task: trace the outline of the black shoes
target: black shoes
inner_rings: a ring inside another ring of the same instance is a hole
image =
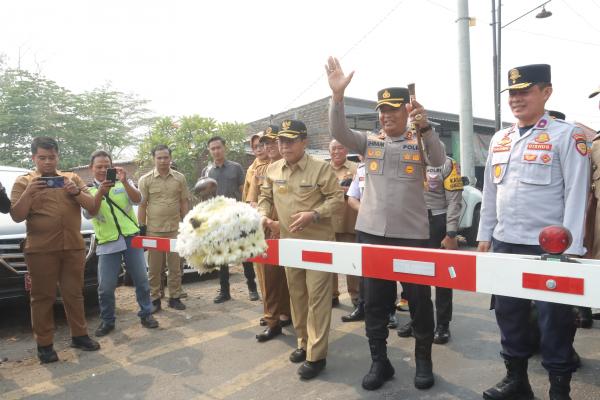
[[[556,375],[550,374],[549,377],[550,382],[549,399],[552,400],[571,400],[570,394],[570,388],[571,374],[561,375]]]
[[[152,308],[151,313],[153,314],[161,310],[161,299],[159,298],[152,301]]]
[[[96,351],[100,349],[100,344],[92,339],[87,335],[72,337],[71,347],[80,349],[84,351]]]
[[[170,298],[168,304],[169,307],[178,310],[185,310],[186,308],[185,304],[183,304],[179,298]]]
[[[37,352],[38,360],[39,358],[41,364],[56,362],[59,360],[58,356],[56,352],[53,348],[53,344],[49,344],[51,345],[43,346],[37,346]]]
[[[434,333],[433,343],[438,344],[447,344],[451,335],[449,330],[449,326],[445,324],[442,324],[437,326]]]
[[[252,301],[258,301],[260,299],[259,295],[257,291],[250,291],[249,294],[249,300]]]
[[[229,292],[220,291],[218,295],[213,299],[214,303],[219,304],[232,299],[230,295]]]
[[[342,322],[350,322],[361,321],[365,319],[364,306],[360,304],[356,306],[356,307],[350,314],[342,316],[341,318]]]
[[[265,329],[262,333],[256,335],[256,338],[258,342],[264,342],[268,341],[281,334],[282,333],[282,329],[280,325],[278,325],[272,328],[269,327]]]
[[[159,327],[159,323],[156,321],[152,315],[148,315],[140,318],[141,325],[146,328],[150,329],[154,329]]]
[[[310,361],[306,361],[300,366],[298,370],[298,375],[299,373],[301,379],[306,380],[312,379],[319,375],[320,372],[325,368],[326,364],[326,359],[322,359],[314,362]]]
[[[332,297],[332,307],[336,307],[339,306],[340,302],[338,297],[334,297],[333,299]]]
[[[391,379],[394,375],[395,371],[388,358],[384,360],[380,361],[372,361],[371,367],[369,371],[364,377],[362,383],[362,387],[366,390],[375,390],[379,388],[387,381]]]
[[[281,328],[292,325],[292,320],[293,319],[289,318],[285,320],[280,319],[279,321],[279,325]]]
[[[406,338],[412,336],[414,336],[412,326],[412,321],[410,321],[398,329],[397,334],[399,337],[403,337]]]
[[[306,360],[306,352],[304,349],[300,348],[295,350],[291,353],[289,357],[290,361],[294,363],[298,363],[302,362]]]
[[[418,390],[427,389],[431,388],[434,384],[434,378],[432,370],[432,362],[431,357],[427,358],[415,358],[416,368],[416,372],[414,380],[414,385]]]
[[[265,319],[263,318],[265,317],[261,317],[259,321],[259,325],[262,326],[267,326],[267,323]]]
[[[96,329],[95,334],[96,337],[100,337],[105,336],[115,329],[115,325],[113,324],[109,324],[103,321],[102,321],[99,327]]]
[[[506,376],[498,383],[493,387],[486,390],[483,394],[483,398],[487,400],[500,400],[523,399],[529,400],[534,398],[534,394],[529,383],[527,371],[528,363],[528,359],[522,359],[512,358],[504,361],[507,372]]]

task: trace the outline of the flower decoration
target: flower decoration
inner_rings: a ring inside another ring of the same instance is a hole
[[[267,247],[263,230],[261,226],[261,215],[247,203],[238,202],[233,199],[218,196],[198,204],[185,216],[179,227],[176,250],[180,255],[186,258],[187,262],[201,273],[209,272],[221,266],[240,262],[263,253]]]

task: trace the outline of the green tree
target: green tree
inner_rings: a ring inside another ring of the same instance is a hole
[[[173,161],[177,164],[177,169],[185,175],[190,186],[196,181],[201,170],[211,161],[207,148],[207,141],[213,136],[221,136],[226,140],[228,151],[227,158],[244,164],[246,155],[244,147],[245,135],[245,125],[240,123],[218,122],[213,119],[194,115],[192,116],[185,116],[176,121],[169,117],[162,118],[155,123],[150,132],[141,142],[138,153],[138,158],[142,167],[148,168],[152,166],[153,162],[150,149],[159,144],[166,144],[171,148]]]
[[[56,138],[59,143],[61,155],[61,168],[65,169],[87,163],[90,155],[94,150],[103,149],[110,151],[116,158],[125,147],[137,144],[136,131],[149,126],[154,122],[146,108],[147,101],[138,99],[131,95],[114,90],[107,86],[80,94],[75,94],[38,74],[16,69],[0,70],[0,163],[18,166],[30,167],[30,142],[36,136],[50,136]]]

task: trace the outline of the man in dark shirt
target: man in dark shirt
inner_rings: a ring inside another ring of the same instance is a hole
[[[7,195],[6,191],[1,182],[0,184],[0,212],[5,214],[9,212],[11,204],[10,200]]]
[[[243,169],[240,164],[232,161],[226,160],[226,146],[225,139],[219,136],[215,136],[210,138],[207,145],[210,154],[213,160],[213,164],[209,165],[202,170],[201,176],[214,179],[217,183],[217,194],[240,201],[245,180],[245,175]],[[229,287],[229,265],[224,265],[220,267],[220,292],[214,300],[215,303],[221,303],[231,299]],[[255,273],[251,262],[243,262],[244,274],[247,280],[250,300],[255,301],[259,300],[255,278]]]

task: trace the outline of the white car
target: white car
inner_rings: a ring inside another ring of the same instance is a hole
[[[463,235],[469,245],[473,246],[477,245],[477,240],[476,242],[480,217],[480,211],[482,199],[482,192],[475,187],[470,185],[468,178],[463,177],[464,184],[461,215],[459,222],[459,234]]]

